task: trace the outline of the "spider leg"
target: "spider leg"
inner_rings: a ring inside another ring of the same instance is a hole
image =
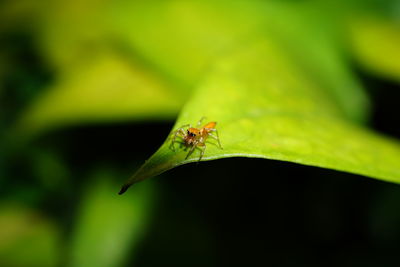
[[[204,145],[201,151],[200,156],[198,162],[200,162],[204,154],[206,148],[206,144],[204,142]]]
[[[221,150],[222,149],[223,149],[221,145],[218,133],[219,132],[215,129],[208,129],[207,127],[207,130],[211,132],[215,132],[216,134],[216,136],[212,135],[214,134],[208,133],[208,134],[210,137],[216,140],[217,140],[218,144]]]
[[[170,146],[170,147],[175,153],[175,149],[174,144],[176,141],[176,137],[178,136],[182,138],[184,138],[185,134],[185,132],[184,128],[189,127],[191,127],[191,124],[185,124],[175,130],[171,132],[172,140]]]
[[[176,141],[176,137],[178,136],[182,138],[183,138],[183,137],[185,133],[182,127],[178,129],[173,132],[172,135],[173,135],[172,140],[170,146],[170,147],[175,153],[175,148],[174,144]]]
[[[170,135],[174,135],[178,132],[184,133],[184,128],[189,127],[191,127],[191,124],[185,124],[187,125],[183,125],[170,133]]]
[[[178,136],[179,132],[178,130],[175,131],[171,134],[173,135],[172,140],[169,147],[171,149],[175,152],[175,149],[174,144],[176,141],[176,137]]]
[[[201,118],[199,121],[198,120],[197,127],[201,126],[202,121],[207,118],[204,116],[202,117]]]
[[[197,146],[197,142],[193,143],[193,144],[188,153],[185,159],[185,160],[189,158],[188,157],[192,154],[194,150]]]
[[[191,124],[184,124],[186,125],[182,125],[182,126],[178,128],[178,130],[181,129],[188,127],[192,127]]]

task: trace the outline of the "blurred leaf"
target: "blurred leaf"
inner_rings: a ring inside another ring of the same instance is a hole
[[[136,118],[165,118],[169,118],[174,116],[182,105],[182,96],[169,89],[169,85],[150,72],[132,63],[125,60],[120,56],[112,53],[105,53],[87,62],[81,62],[62,77],[53,85],[29,108],[25,112],[18,126],[19,133],[27,135],[62,126],[81,123],[89,123],[99,121],[118,121]]]
[[[0,266],[16,266],[20,267],[27,266],[58,266],[58,262],[60,254],[60,236],[59,229],[51,222],[34,212],[16,205],[3,203],[0,209]]]
[[[263,36],[282,39],[281,45],[285,46],[286,52],[296,56],[306,70],[314,75],[313,79],[323,85],[321,90],[326,90],[330,96],[341,108],[345,116],[356,121],[365,121],[368,113],[368,101],[361,87],[351,74],[345,60],[339,49],[340,45],[338,27],[341,17],[333,12],[331,5],[317,5],[313,2],[295,1],[161,1],[156,5],[150,1],[132,1],[130,5],[116,6],[113,22],[131,48],[152,64],[153,66],[182,84],[190,86],[195,86],[209,70],[212,63],[222,57]],[[343,9],[336,9],[337,13]]]
[[[338,106],[329,96],[312,78],[313,76],[304,71],[296,59],[290,57],[281,46],[272,40],[261,40],[241,51],[220,61],[182,111],[175,127],[189,123],[195,123],[200,117],[205,116],[211,121],[216,121],[224,150],[220,149],[210,141],[203,160],[211,160],[232,157],[250,157],[282,160],[309,165],[335,169],[400,183],[400,143],[372,132],[354,124],[343,118],[343,114]],[[174,152],[169,149],[168,139],[155,154],[146,162],[123,188],[122,192],[131,184],[158,174],[180,165],[197,161],[199,156],[198,152],[194,153],[185,161],[186,153],[181,150]]]
[[[170,119],[176,115],[186,99],[188,90],[184,90],[155,71],[138,55],[133,52],[126,53],[124,38],[116,35],[110,24],[108,11],[113,4],[97,0],[91,0],[75,1],[49,1],[46,7],[46,11],[37,15],[35,23],[37,27],[36,41],[44,59],[54,70],[55,77],[54,81],[23,113],[17,127],[16,133],[31,137],[44,131],[65,126],[103,121],[110,122],[135,119]]]
[[[46,5],[45,12],[42,12],[41,16],[37,16],[37,22],[38,26],[36,36],[38,47],[42,53],[43,58],[57,71],[62,73],[76,66],[81,62],[85,62],[98,55],[104,53],[104,49],[110,48],[111,44],[116,41],[115,36],[111,37],[111,31],[107,24],[107,13],[108,5],[107,1],[99,0],[50,0]]]
[[[39,149],[32,150],[30,157],[30,166],[33,178],[34,176],[46,190],[54,192],[68,192],[71,174],[65,163],[61,158],[60,154],[54,151],[42,147]]]
[[[221,1],[159,1],[155,6],[153,2],[135,2],[117,1],[111,3],[95,0],[84,1],[62,1],[58,4],[49,4],[49,10],[41,21],[38,41],[45,57],[59,72],[55,82],[24,114],[21,125],[21,132],[40,131],[51,128],[80,123],[148,118],[170,118],[175,116],[191,90],[202,78],[214,61],[263,36],[273,36],[281,39],[288,52],[296,56],[306,70],[314,74],[313,78],[326,90],[348,118],[358,121],[364,121],[368,112],[368,102],[359,84],[351,75],[339,50],[335,16],[327,16],[319,6],[301,2]]]
[[[115,266],[124,266],[123,264],[127,259],[127,257],[131,257],[135,247],[143,237],[151,210],[151,200],[154,199],[152,184],[148,183],[140,187],[136,188],[135,192],[129,196],[122,198],[115,194],[115,186],[110,182],[113,177],[110,172],[107,171],[95,176],[96,180],[96,184],[90,186],[82,202],[71,245],[71,264],[68,266],[95,266],[99,267],[104,266],[110,267]]]
[[[249,20],[246,4],[240,1],[227,4],[227,2],[216,3],[215,1],[159,1],[155,4],[150,1],[132,1],[114,7],[112,20],[116,29],[129,45],[144,57],[147,61],[151,62],[159,69],[183,84],[190,86],[194,85],[202,76],[214,59],[236,47],[242,42],[246,42],[248,38],[252,36],[255,31],[259,32],[258,28],[262,20],[254,14],[253,19]],[[237,4],[244,7],[244,13],[236,12]]]
[[[41,13],[45,10],[48,5],[49,0],[36,1],[28,0],[13,1],[11,0],[5,0],[0,3],[1,6],[0,11],[0,32],[14,31],[29,30],[33,30],[37,25],[36,23]]]
[[[400,24],[392,20],[370,16],[365,16],[363,17],[354,17],[350,20],[349,27],[350,32],[349,37],[352,51],[358,61],[368,70],[378,75],[395,80],[400,82]]]

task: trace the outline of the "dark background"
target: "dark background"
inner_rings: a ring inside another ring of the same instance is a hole
[[[398,252],[400,247],[400,186],[356,175],[284,162],[257,159],[233,158],[182,166],[144,183],[151,183],[158,189],[149,221],[137,246],[126,255],[127,266],[399,266]],[[100,123],[51,131],[18,149],[8,142],[9,129],[27,104],[41,92],[43,84],[51,82],[54,77],[53,70],[44,63],[33,41],[32,33],[13,29],[2,33],[0,43],[1,56],[14,64],[6,67],[3,73],[3,88],[0,92],[0,128],[2,132],[0,158],[0,203],[19,202],[32,209],[39,210],[58,225],[61,233],[61,242],[67,242],[75,226],[75,220],[89,184],[96,183],[96,178],[87,178],[91,172],[100,166],[106,166],[116,172],[113,189],[117,198],[119,187],[136,168],[157,149],[171,129],[173,121],[165,121],[113,123]],[[400,112],[399,108],[400,88],[397,84],[379,78],[367,73],[354,62],[353,67],[368,91],[373,105],[370,123],[371,128],[400,139]],[[55,168],[45,171],[55,174],[49,181],[43,176],[42,163]],[[68,266],[68,255],[60,262],[61,266]],[[0,261],[14,267],[11,260],[4,260]]]

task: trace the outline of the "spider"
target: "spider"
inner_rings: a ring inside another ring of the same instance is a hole
[[[202,147],[200,154],[199,161],[201,160],[204,154],[206,147],[205,143],[208,137],[210,137],[217,140],[219,148],[223,149],[220,142],[218,132],[215,128],[217,122],[210,122],[206,124],[200,128],[201,124],[205,117],[202,117],[198,122],[196,128],[192,127],[190,123],[182,126],[176,130],[171,133],[172,137],[172,142],[171,140],[170,148],[175,151],[174,143],[177,142],[176,137],[182,138],[183,142],[182,144],[187,147],[191,147],[185,159],[187,159],[192,153],[196,147]],[[186,132],[184,129],[187,127]],[[215,135],[212,133],[215,132]]]

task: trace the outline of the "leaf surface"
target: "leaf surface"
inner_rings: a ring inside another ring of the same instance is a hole
[[[312,76],[303,70],[295,58],[291,57],[272,39],[262,39],[220,61],[199,87],[193,97],[186,105],[180,115],[175,128],[188,123],[194,124],[201,116],[206,116],[209,121],[216,121],[223,149],[219,149],[212,141],[207,142],[207,149],[202,161],[233,157],[249,157],[281,160],[344,171],[394,182],[400,183],[400,143],[373,132],[347,119],[338,105]],[[175,153],[169,147],[169,139],[160,148],[137,172],[123,187],[120,193],[124,192],[131,184],[159,174],[174,167],[199,160],[199,151],[194,152],[186,161],[186,152],[179,148]]]

